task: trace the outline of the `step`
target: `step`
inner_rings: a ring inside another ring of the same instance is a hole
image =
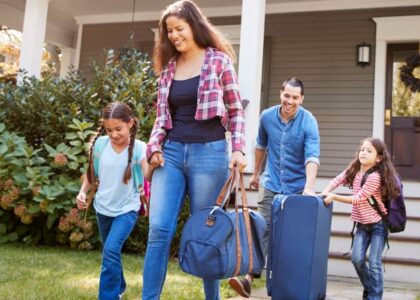
[[[262,198],[262,194],[263,192],[261,188],[259,191],[257,190],[246,188],[246,192],[248,207],[249,207],[256,210],[258,205],[258,198],[259,200],[261,196]],[[229,208],[230,208],[234,207],[235,203],[235,200],[233,195],[229,201]],[[242,202],[240,202],[239,205],[242,205]]]
[[[408,216],[416,217],[420,217],[420,200],[418,192],[420,188],[420,182],[404,181],[404,198],[406,206]],[[249,189],[249,180],[252,174],[247,172],[244,177],[244,182],[249,200],[250,206],[256,208],[257,206],[258,199],[261,199],[263,194],[263,188],[261,185],[259,191]],[[334,204],[334,212],[351,212],[351,205],[335,201]],[[322,178],[317,178],[315,190],[316,193],[320,193],[322,190],[328,183],[330,179],[320,177]],[[346,187],[338,187],[334,192],[345,195],[351,195],[352,191]]]
[[[420,261],[420,237],[404,237],[389,235],[389,242],[390,248],[388,251],[385,245],[384,256],[401,259],[417,259]],[[330,252],[337,252],[346,253],[350,250],[351,242],[351,235],[347,232],[336,232],[332,232],[329,249]]]
[[[404,200],[406,208],[407,214],[409,216],[415,216],[420,217],[420,199],[418,198],[405,198]],[[335,200],[333,206],[334,204],[333,211],[336,212],[351,212],[352,205],[336,201]]]
[[[333,212],[332,223],[331,229],[334,230],[350,232],[353,226],[353,222],[350,218],[350,212]],[[419,236],[420,228],[420,217],[411,217],[409,216],[407,220],[406,227],[404,231],[399,233],[393,233],[392,236]]]
[[[418,198],[419,196],[418,191],[420,188],[420,182],[416,181],[409,181],[403,180],[403,189],[404,197],[407,198]],[[329,182],[332,178],[319,177],[316,179],[315,190],[316,192],[320,192],[327,186]],[[335,193],[346,194],[350,194],[353,192],[347,187],[340,186],[334,191]]]
[[[388,281],[396,281],[412,283],[420,283],[420,260],[416,259],[399,259],[388,257],[384,257],[383,259],[385,270],[384,275],[384,279]],[[358,278],[356,273],[349,257],[344,257],[342,254],[344,253],[334,252],[330,252],[329,256],[328,267],[328,275],[340,276],[353,277]]]

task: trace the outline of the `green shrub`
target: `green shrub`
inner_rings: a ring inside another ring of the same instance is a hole
[[[25,77],[21,86],[0,82],[0,165],[0,243],[20,240],[32,244],[60,244],[85,249],[89,249],[98,245],[98,236],[93,208],[88,212],[86,224],[84,220],[84,213],[75,209],[75,198],[80,188],[80,179],[87,167],[88,143],[99,121],[102,108],[111,101],[120,101],[128,104],[139,120],[139,131],[137,137],[147,142],[155,117],[155,104],[157,81],[153,73],[150,60],[147,55],[129,47],[116,52],[112,50],[107,51],[106,60],[103,64],[92,63],[92,73],[87,77],[73,69],[64,81],[47,74],[43,80]],[[136,251],[144,251],[147,235],[147,219],[140,219],[127,248]]]
[[[151,62],[147,55],[134,49],[125,48],[115,55],[114,49],[107,51],[106,60],[104,64],[93,63],[89,79],[79,72],[72,70],[65,80],[59,79],[52,75],[46,75],[43,80],[39,80],[34,77],[24,77],[23,84],[19,87],[9,83],[0,83],[0,104],[2,108],[0,115],[0,123],[4,123],[10,132],[16,133],[24,137],[30,145],[39,148],[45,143],[55,147],[63,141],[69,125],[75,119],[91,122],[97,124],[103,107],[110,102],[117,101],[129,104],[138,118],[140,130],[138,137],[147,141],[155,117],[154,106],[157,82],[152,70]]]

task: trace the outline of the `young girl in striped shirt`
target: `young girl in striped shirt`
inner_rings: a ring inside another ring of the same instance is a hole
[[[328,206],[333,200],[345,203],[352,204],[351,218],[356,224],[356,231],[352,253],[352,262],[364,288],[363,299],[373,300],[374,299],[382,299],[383,289],[383,278],[382,255],[388,232],[386,224],[381,217],[369,203],[369,199],[373,196],[378,202],[380,208],[386,215],[387,211],[384,202],[388,198],[394,198],[399,192],[398,184],[395,179],[396,173],[394,168],[388,151],[384,142],[376,138],[367,138],[362,140],[360,148],[356,153],[354,159],[344,171],[328,183],[322,193],[325,197],[324,201]],[[352,196],[339,195],[330,192],[341,185],[348,186],[354,191]],[[368,262],[365,261],[367,250],[370,245],[370,250]]]

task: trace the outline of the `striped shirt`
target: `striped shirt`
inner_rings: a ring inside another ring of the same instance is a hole
[[[356,222],[364,224],[376,223],[380,221],[381,217],[371,205],[369,204],[368,199],[372,196],[376,199],[382,211],[386,214],[387,212],[382,201],[381,188],[382,188],[380,175],[378,172],[374,172],[368,175],[364,184],[361,188],[361,182],[364,174],[358,172],[353,182],[352,210],[351,219]],[[329,183],[333,185],[334,190],[338,186],[346,184],[345,177],[345,171],[340,174]]]
[[[231,132],[232,147],[232,151],[244,151],[245,143],[245,123],[237,76],[230,58],[222,52],[212,48],[206,48],[205,59],[201,71],[197,95],[197,109],[195,115],[195,120],[207,120],[216,117],[220,117],[221,123],[225,129]],[[147,147],[147,158],[149,159],[154,152],[161,151],[161,146],[166,137],[167,131],[172,129],[172,121],[168,99],[176,68],[176,58],[172,58],[166,67],[162,72],[158,82],[157,114],[154,126]]]

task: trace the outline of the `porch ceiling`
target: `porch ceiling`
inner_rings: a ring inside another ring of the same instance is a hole
[[[133,0],[49,0],[48,22],[48,26],[53,28],[53,32],[57,35],[67,36],[69,38],[77,33],[77,23],[100,23],[123,22],[131,21],[132,15]],[[401,0],[397,1],[393,0],[266,0],[266,10],[267,14],[274,13],[303,12],[307,11],[351,9],[381,7],[404,6],[411,6],[420,5],[419,0]],[[23,18],[26,0],[0,0],[0,23],[14,29],[22,30]],[[242,0],[194,0],[203,10],[209,16],[223,16],[240,15]],[[157,20],[162,10],[174,0],[136,0],[135,7],[135,21],[148,20]]]

